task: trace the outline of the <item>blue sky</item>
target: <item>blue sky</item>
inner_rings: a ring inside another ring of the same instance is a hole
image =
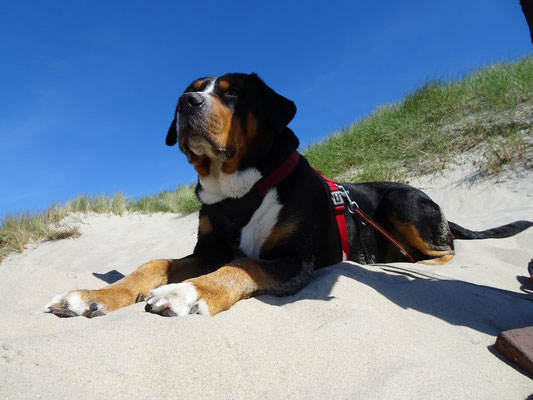
[[[231,72],[257,72],[273,89],[296,102],[299,111],[290,126],[300,138],[303,148],[370,113],[378,105],[396,101],[429,78],[459,77],[471,70],[492,62],[516,59],[531,52],[528,29],[517,0],[351,1],[292,2],[212,1],[193,2],[175,1],[33,1],[3,1],[0,22],[0,81],[0,217],[9,212],[44,209],[50,204],[63,202],[80,194],[111,194],[119,191],[134,197],[157,192],[195,181],[195,173],[177,147],[166,147],[164,141],[179,93],[196,77]]]

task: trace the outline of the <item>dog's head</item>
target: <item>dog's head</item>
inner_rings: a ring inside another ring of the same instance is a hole
[[[174,119],[169,129],[166,139],[166,144],[172,146],[178,142],[180,149],[187,157],[201,177],[209,175],[211,166],[217,160],[222,163],[221,169],[223,173],[230,174],[240,169],[252,153],[256,160],[268,154],[277,137],[285,134],[287,125],[293,118],[296,112],[296,107],[293,102],[278,94],[268,86],[255,74],[230,73],[217,77],[208,77],[195,80],[179,98]]]

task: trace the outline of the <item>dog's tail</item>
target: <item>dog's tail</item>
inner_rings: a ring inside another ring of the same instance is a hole
[[[452,235],[453,239],[477,239],[500,238],[505,238],[521,232],[528,228],[533,226],[533,222],[529,221],[521,220],[498,227],[481,231],[472,231],[464,228],[452,222],[448,222]]]

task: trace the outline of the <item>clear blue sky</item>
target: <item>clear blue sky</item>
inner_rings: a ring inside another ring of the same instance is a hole
[[[517,0],[351,1],[292,2],[288,1],[201,1],[36,1],[3,1],[0,22],[0,217],[9,212],[44,209],[51,203],[63,202],[81,193],[95,194],[121,192],[134,197],[158,192],[195,181],[195,173],[177,147],[165,147],[164,140],[179,94],[194,78],[228,72],[256,72],[278,92],[295,101],[299,111],[291,125],[304,147],[368,114],[378,105],[396,101],[429,78],[458,77],[475,68],[496,61],[516,59],[531,52],[528,29]]]

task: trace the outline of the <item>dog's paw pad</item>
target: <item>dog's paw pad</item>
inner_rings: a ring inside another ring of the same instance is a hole
[[[190,314],[196,314],[209,315],[208,307],[205,301],[198,298],[197,292],[193,284],[189,282],[166,285],[155,289],[151,291],[151,295],[147,299],[147,303],[145,307],[145,311],[165,316],[182,316]]]
[[[46,305],[44,311],[63,318],[81,316],[89,318],[103,315],[107,312],[104,306],[96,302],[89,302],[83,299],[82,293],[78,291],[72,291],[53,297],[51,301]]]

